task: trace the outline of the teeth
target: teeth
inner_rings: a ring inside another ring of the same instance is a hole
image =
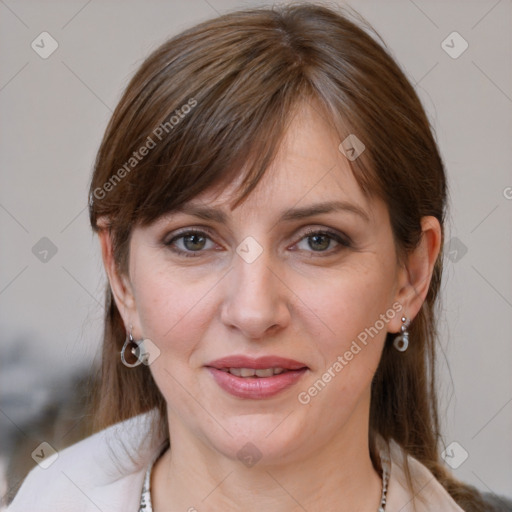
[[[255,373],[257,377],[268,377],[273,376],[274,373],[272,368],[268,368],[270,369],[257,369],[255,372]]]
[[[247,368],[231,368],[227,369],[221,369],[234,375],[240,377],[269,377],[280,374],[288,370],[281,368],[256,369]]]

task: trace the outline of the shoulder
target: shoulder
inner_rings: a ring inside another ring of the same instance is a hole
[[[150,436],[151,427],[156,418],[156,412],[152,411],[110,427],[79,442],[61,451],[46,469],[37,465],[29,474],[6,512],[47,511],[58,512],[72,510],[76,512],[95,510],[123,511],[134,508],[140,497],[145,469],[163,441]]]
[[[395,512],[436,512],[441,510],[445,512],[463,512],[463,510],[453,499],[442,485],[426,467],[413,457],[407,455],[407,461],[411,476],[414,492],[408,486],[404,468],[406,456],[402,448],[396,442],[391,441],[389,446],[385,448],[391,461],[391,467],[387,498],[386,512]]]

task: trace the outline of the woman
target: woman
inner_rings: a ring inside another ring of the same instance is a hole
[[[90,223],[99,236],[108,282],[97,434],[63,451],[48,469],[33,469],[9,510],[155,510],[250,510],[488,511],[478,492],[451,477],[439,456],[439,431],[434,378],[436,304],[442,273],[441,253],[446,195],[445,173],[430,126],[416,93],[395,62],[374,39],[345,16],[323,7],[303,5],[232,13],[191,28],[157,49],[134,76],[116,109],[100,147],[90,190]]]

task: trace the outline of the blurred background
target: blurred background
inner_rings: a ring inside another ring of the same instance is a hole
[[[34,462],[42,441],[58,451],[87,434],[91,420],[85,405],[90,393],[101,340],[105,278],[101,265],[99,246],[88,227],[87,190],[95,154],[109,118],[127,82],[149,52],[172,35],[200,21],[236,8],[269,5],[263,2],[222,0],[152,1],[60,1],[0,0],[0,432],[0,494],[7,503]],[[373,25],[417,89],[434,128],[448,174],[451,200],[446,241],[442,313],[440,320],[441,355],[439,363],[441,411],[444,422],[445,459],[457,477],[487,492],[512,497],[512,229],[512,4],[511,0],[443,1],[426,0],[372,1],[359,0],[347,2]]]

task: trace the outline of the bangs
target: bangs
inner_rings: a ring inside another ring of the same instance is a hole
[[[164,138],[144,169],[138,176],[137,204],[137,222],[144,225],[152,222],[162,215],[171,212],[207,190],[228,185],[236,179],[242,177],[235,193],[235,206],[250,194],[274,160],[295,110],[308,97],[307,84],[301,77],[297,77],[297,85],[290,86],[289,81],[271,90],[266,83],[257,84],[258,75],[245,71],[243,77],[234,77],[215,84],[210,88],[194,91],[192,96],[197,103],[192,112],[170,133]],[[263,94],[258,94],[251,89],[266,86],[268,90]],[[234,106],[234,101],[240,101],[240,95],[244,96],[239,105]]]
[[[245,23],[239,26],[234,15],[228,19],[215,21],[224,25],[221,30],[213,23],[203,24],[172,39],[151,55],[132,80],[111,121],[97,159],[97,164],[91,187],[94,206],[90,209],[92,226],[97,228],[97,220],[104,215],[115,230],[127,231],[135,225],[146,226],[205,191],[231,182],[243,172],[243,177],[235,195],[235,206],[245,199],[255,187],[275,158],[294,112],[300,104],[309,103],[337,133],[341,142],[353,131],[341,117],[344,99],[333,84],[331,95],[326,88],[326,76],[308,76],[308,65],[304,55],[298,50],[300,43],[281,30],[280,20],[276,15],[275,26],[267,24],[264,30],[256,18],[253,26],[245,16]],[[363,191],[368,191],[373,180],[370,175],[371,165],[364,165],[368,155],[349,163]]]

